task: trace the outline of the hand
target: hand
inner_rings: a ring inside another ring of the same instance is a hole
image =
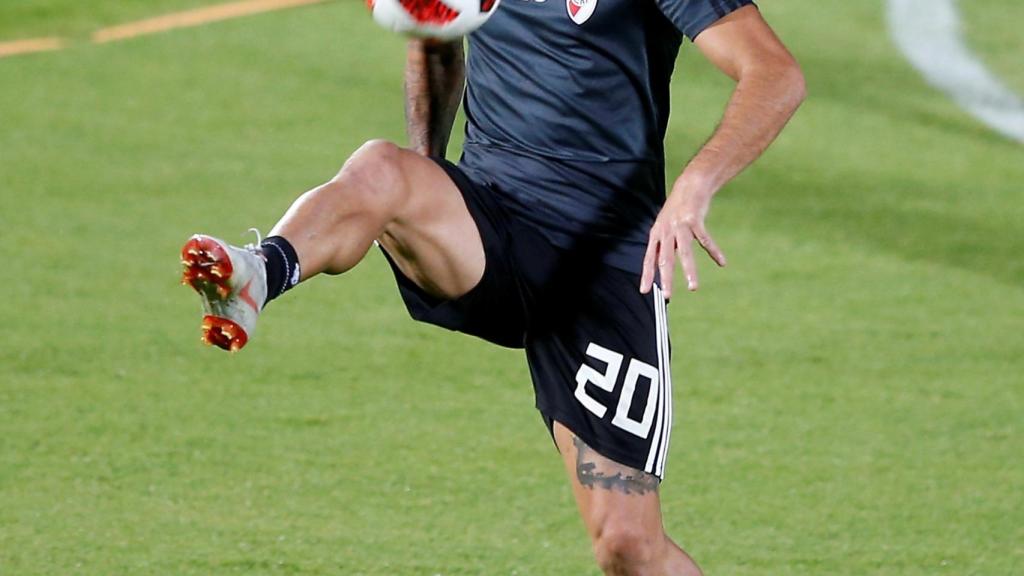
[[[644,260],[640,288],[641,293],[650,293],[654,281],[656,271],[660,273],[661,287],[666,298],[671,297],[676,256],[681,262],[689,291],[698,290],[698,276],[692,246],[694,239],[720,267],[726,266],[726,258],[706,229],[704,222],[713,193],[699,191],[696,187],[688,186],[681,177],[675,184],[671,193],[652,227]]]

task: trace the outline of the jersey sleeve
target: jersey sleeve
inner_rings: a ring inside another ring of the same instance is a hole
[[[753,0],[655,0],[662,13],[687,37],[692,41],[703,31],[717,21],[732,12],[744,6],[754,4]]]

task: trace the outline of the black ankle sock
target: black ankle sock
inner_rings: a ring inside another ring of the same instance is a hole
[[[264,238],[260,245],[265,259],[267,282],[267,296],[266,303],[280,296],[299,282],[300,270],[297,254],[291,244],[285,238],[278,236]]]

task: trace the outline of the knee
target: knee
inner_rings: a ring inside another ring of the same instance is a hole
[[[649,569],[655,562],[663,543],[663,534],[653,535],[634,527],[623,526],[606,528],[594,539],[594,551],[597,562],[604,573],[610,576],[636,576],[649,573]]]
[[[399,146],[389,141],[381,139],[374,139],[366,142],[353,153],[343,167],[341,174],[347,169],[362,171],[374,171],[378,173],[397,168],[402,150]]]
[[[387,212],[401,204],[407,191],[402,174],[402,156],[404,152],[399,146],[384,140],[371,140],[362,145],[345,163],[337,175],[322,187],[326,193],[343,195],[347,204],[356,205],[366,210]]]

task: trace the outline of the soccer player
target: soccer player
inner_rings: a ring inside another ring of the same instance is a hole
[[[406,69],[408,149],[383,141],[369,141],[352,155],[333,179],[301,195],[260,244],[237,248],[209,236],[194,235],[183,248],[186,281],[197,290],[205,303],[204,338],[223,349],[238,349],[246,343],[264,306],[298,283],[323,274],[343,274],[361,261],[376,242],[392,268],[403,300],[414,319],[470,334],[502,346],[525,349],[539,410],[559,450],[600,568],[608,575],[700,575],[697,565],[664,533],[659,498],[671,431],[673,410],[666,303],[676,291],[675,260],[680,260],[687,289],[698,289],[695,244],[722,267],[727,261],[704,225],[712,196],[765,150],[801,103],[806,93],[800,68],[750,0],[505,0],[494,17],[470,37],[467,61],[461,43],[410,42]],[[668,120],[670,78],[684,37],[737,84],[716,131],[679,174],[666,197],[663,143]],[[464,152],[458,165],[442,159],[463,92],[467,120]]]

